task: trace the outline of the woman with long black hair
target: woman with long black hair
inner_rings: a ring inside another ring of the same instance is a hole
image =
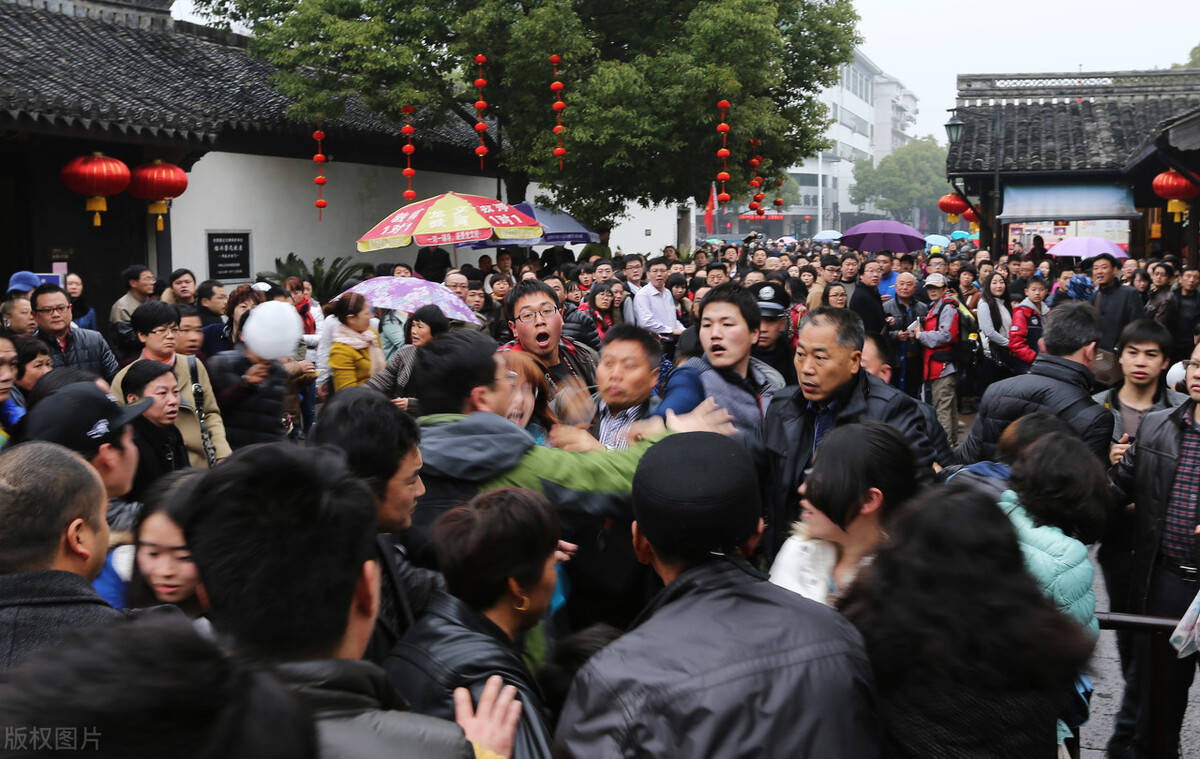
[[[982,297],[978,304],[977,317],[983,352],[985,358],[979,365],[978,382],[980,396],[992,382],[1013,376],[1012,357],[1009,351],[1009,333],[1012,321],[1012,311],[1007,299],[1008,286],[1003,274],[996,270],[982,283]]]
[[[1055,757],[1058,749],[1056,721],[1066,705],[1071,684],[1089,660],[1094,643],[1081,626],[1059,612],[1030,575],[1012,523],[990,494],[966,483],[953,482],[909,506],[887,527],[890,538],[839,603],[842,612],[860,631],[875,675],[886,757]]]

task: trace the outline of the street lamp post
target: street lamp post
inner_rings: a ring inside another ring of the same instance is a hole
[[[1000,106],[993,106],[992,123],[993,133],[992,148],[993,182],[991,190],[992,208],[991,242],[989,248],[994,250],[997,256],[1002,253],[997,249],[1001,242],[1000,201],[1000,168],[1003,135]],[[953,146],[959,143],[965,130],[965,123],[960,117],[957,108],[946,109],[951,113],[950,119],[944,124],[949,144]],[[968,112],[967,116],[975,116]]]

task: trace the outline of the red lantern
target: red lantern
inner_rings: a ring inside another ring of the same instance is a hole
[[[773,204],[778,207],[782,207],[784,204],[784,200],[781,198],[777,198],[773,200]]]
[[[759,202],[753,201],[748,204],[749,209],[754,210],[758,210],[760,206]]]
[[[1200,188],[1185,177],[1172,168],[1156,176],[1152,184],[1153,191],[1159,196],[1168,200],[1167,212],[1171,214],[1175,222],[1180,222],[1188,207],[1186,201],[1200,196]]]
[[[716,130],[719,133],[728,133],[730,130],[730,125],[723,122],[717,125]]]
[[[553,156],[561,158],[565,156],[567,151],[564,147],[557,147],[553,149]]]
[[[417,194],[414,190],[408,189],[403,192],[403,196],[406,200],[410,201],[415,200]]]
[[[141,165],[133,169],[128,189],[130,195],[138,199],[148,201],[148,213],[156,215],[156,229],[161,232],[164,228],[163,215],[168,212],[168,201],[180,196],[187,189],[188,181],[186,173],[180,167],[158,160]]]
[[[727,159],[730,155],[730,151],[724,147],[717,150],[717,157],[723,159]]]
[[[475,131],[482,133],[486,132],[488,128],[485,122],[477,122],[474,126]]]
[[[728,193],[722,192],[717,195],[717,198],[720,203],[726,203],[730,201],[732,197]]]
[[[318,176],[313,180],[317,187],[317,198],[314,204],[318,210],[318,221],[323,221],[323,209],[327,207],[328,203],[323,197],[323,188],[327,181],[323,173],[323,169],[327,159],[323,151],[323,142],[327,136],[319,124],[317,128],[312,134],[312,138],[317,142],[317,152],[313,157],[313,161],[318,165]],[[160,217],[158,222],[160,231],[162,222]]]
[[[488,149],[485,145],[480,145],[475,148],[475,152],[481,159],[488,154]]]
[[[765,193],[759,192],[754,195],[754,200],[760,202],[764,200],[765,198]]]
[[[939,209],[947,214],[947,219],[949,223],[953,224],[958,222],[958,215],[969,208],[968,203],[956,194],[946,194],[939,199],[938,204]]]
[[[716,177],[717,181],[723,182],[727,182],[730,178],[730,174],[726,171],[722,171],[717,173]]]
[[[978,216],[972,208],[969,207],[961,213],[961,218],[966,221],[970,223],[974,223],[978,222]]]
[[[94,213],[93,226],[101,226],[100,212],[107,211],[106,197],[123,191],[129,184],[131,177],[129,168],[120,160],[96,152],[89,155],[75,158],[63,168],[60,175],[67,188],[73,192],[86,197],[85,210]]]
[[[319,198],[314,201],[314,205],[320,210],[326,208],[328,204],[327,199]]]

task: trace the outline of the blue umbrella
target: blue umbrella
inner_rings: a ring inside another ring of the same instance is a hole
[[[841,243],[855,249],[868,252],[888,251],[895,252],[907,252],[923,250],[926,239],[915,229],[898,221],[886,220],[872,220],[855,226],[845,232],[841,239]]]
[[[517,246],[524,247],[539,245],[570,244],[599,242],[599,235],[593,230],[566,213],[540,207],[527,203],[517,203],[512,207],[534,218],[543,227],[543,236],[539,238],[505,240],[500,244],[496,241],[461,244],[457,247],[469,247],[474,249]]]
[[[950,243],[950,238],[937,234],[933,234],[925,236],[925,247],[928,249],[934,246],[946,247]]]
[[[962,230],[956,230],[951,233],[950,237],[954,240],[967,239],[971,236],[969,232]]]
[[[818,232],[812,239],[814,242],[836,242],[841,239],[842,235],[840,231],[829,229]]]

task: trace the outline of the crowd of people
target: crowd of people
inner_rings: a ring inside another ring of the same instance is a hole
[[[1200,588],[1200,293],[1200,272],[1169,255],[1153,260],[1054,260],[1040,243],[1002,255],[969,247],[891,252],[751,238],[650,256],[613,253],[606,244],[499,252],[458,268],[444,249],[422,248],[414,264],[380,264],[377,274],[441,282],[476,318],[428,304],[408,312],[385,308],[352,291],[321,305],[306,278],[227,285],[178,268],[163,279],[139,264],[119,273],[127,292],[99,316],[76,273],[50,284],[29,272],[13,273],[0,314],[0,705],[7,750],[70,741],[112,756],[540,757],[571,756],[1047,757],[1076,755],[1091,691],[1088,669],[1098,634],[1089,545],[1094,545],[1113,610],[1180,618]],[[1149,682],[1159,636],[1118,634],[1125,688],[1108,755],[1148,757],[1152,717],[1178,740],[1197,657],[1173,661],[1169,681]],[[249,338],[275,301],[295,310],[304,329],[290,356],[266,359]],[[1168,368],[1179,361],[1185,372],[1169,387]]]

